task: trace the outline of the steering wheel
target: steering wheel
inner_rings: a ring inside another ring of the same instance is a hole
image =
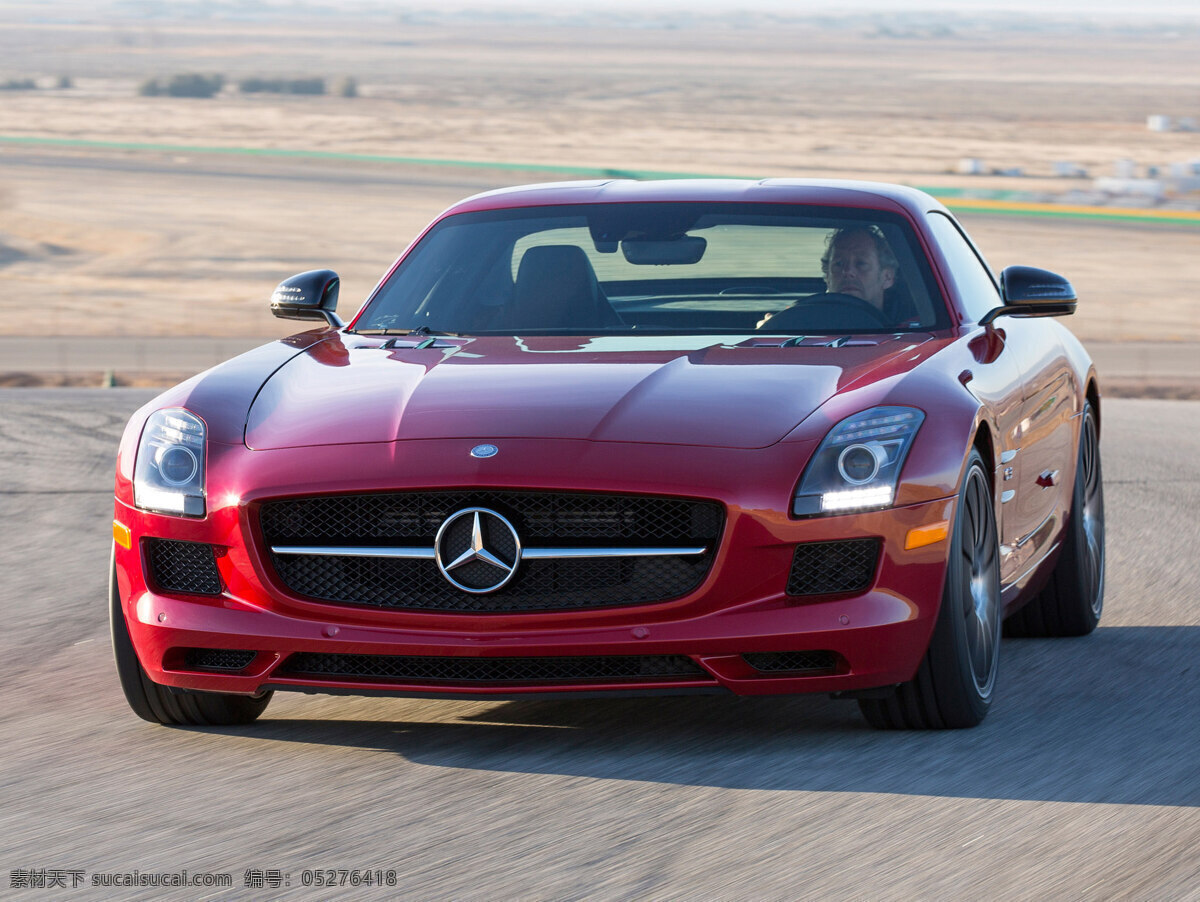
[[[770,318],[759,328],[763,330],[776,331],[798,327],[832,330],[864,327],[856,324],[838,323],[838,317],[850,313],[849,320],[869,320],[865,327],[877,327],[883,330],[891,329],[891,325],[880,310],[869,302],[855,296],[842,293],[823,293],[803,300],[781,311]],[[826,311],[833,325],[812,326],[804,324],[811,319],[805,314],[818,314]]]

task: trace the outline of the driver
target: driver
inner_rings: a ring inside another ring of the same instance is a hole
[[[898,262],[881,231],[875,226],[864,225],[838,229],[828,236],[826,250],[821,259],[822,271],[826,281],[828,292],[854,296],[870,303],[889,319],[891,311],[885,308],[885,292],[895,283]]]
[[[835,331],[845,329],[868,329],[885,326],[911,318],[904,300],[888,290],[897,284],[899,263],[881,230],[876,225],[862,224],[836,229],[826,236],[826,247],[820,261],[827,291],[800,300],[792,306],[760,320],[757,329]]]

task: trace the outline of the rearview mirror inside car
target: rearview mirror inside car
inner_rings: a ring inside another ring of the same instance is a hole
[[[621,241],[621,249],[627,262],[637,265],[685,265],[697,263],[703,257],[708,242],[702,237],[685,235],[678,238],[667,240],[645,239],[625,239]]]

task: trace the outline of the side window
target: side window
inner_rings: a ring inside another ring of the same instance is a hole
[[[977,321],[990,311],[1002,303],[995,283],[989,271],[953,221],[942,213],[931,212],[928,217],[931,227],[951,268],[950,277],[957,287],[968,318]]]

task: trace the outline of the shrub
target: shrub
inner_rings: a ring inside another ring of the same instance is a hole
[[[255,77],[250,77],[240,80],[237,87],[243,93],[271,93],[317,95],[326,94],[326,84],[324,78],[309,78],[287,79]]]
[[[242,93],[278,92],[279,88],[279,80],[270,80],[259,77],[251,77],[241,80],[238,84],[238,89]]]
[[[208,75],[197,73],[183,73],[172,76],[168,79],[158,78],[145,80],[139,88],[139,95],[144,96],[163,96],[201,98],[211,98],[220,91],[224,83],[224,77],[220,75]]]
[[[220,91],[224,83],[224,78],[220,75],[207,75],[196,73],[183,73],[172,76],[166,85],[165,93],[174,97],[210,98]]]
[[[286,93],[309,95],[322,95],[326,93],[326,86],[324,78],[300,78],[286,82]]]

